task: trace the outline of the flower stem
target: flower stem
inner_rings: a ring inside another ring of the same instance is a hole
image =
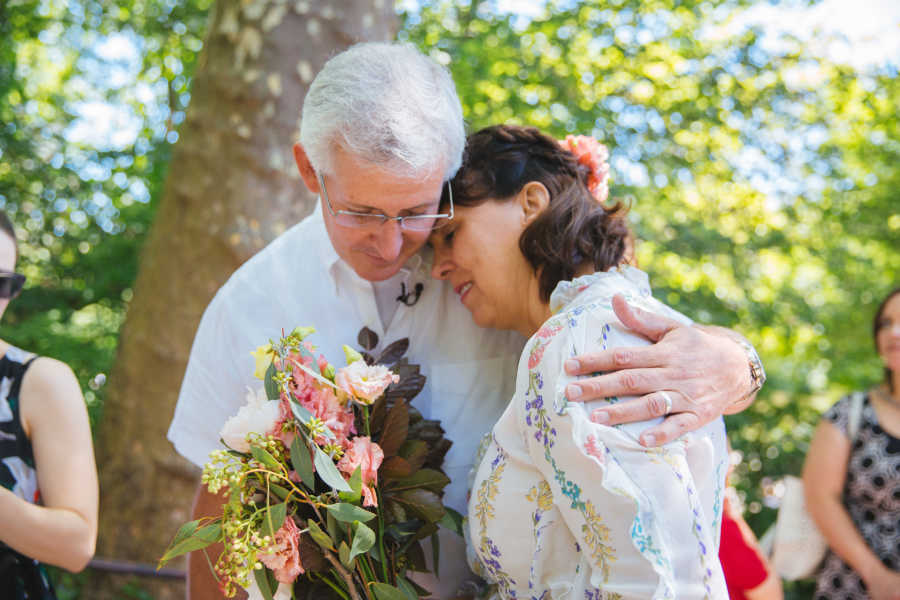
[[[336,583],[332,582],[329,577],[321,576],[316,576],[331,588],[344,600],[348,600],[348,596]]]
[[[352,576],[343,566],[340,562],[334,555],[332,552],[326,552],[325,555],[336,571],[344,580],[348,587],[348,592],[352,600],[361,600],[355,586]]]
[[[376,511],[378,522],[377,534],[380,560],[385,583],[392,583],[391,579],[389,579],[383,539],[384,526],[383,509],[384,505],[380,491],[380,487],[376,486],[376,495],[378,506],[380,510]]]

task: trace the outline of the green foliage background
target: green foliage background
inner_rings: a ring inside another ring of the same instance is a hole
[[[495,2],[445,0],[405,6],[399,38],[416,44],[453,71],[470,129],[505,121],[532,124],[561,137],[568,133],[591,133],[607,144],[612,152],[613,194],[632,203],[631,220],[642,242],[637,253],[661,297],[699,321],[734,327],[760,349],[770,380],[754,407],[727,420],[733,445],[744,454],[734,478],[747,503],[750,522],[759,533],[773,520],[779,475],[798,472],[817,416],[842,393],[877,382],[881,368],[872,347],[870,323],[877,302],[900,281],[900,169],[900,81],[895,63],[860,72],[810,54],[801,40],[784,39],[773,45],[770,32],[750,27],[731,35],[723,25],[753,2],[677,0],[550,1],[542,14],[532,20],[498,12]],[[190,98],[190,78],[205,30],[210,0],[126,2],[0,0],[0,204],[20,229],[21,266],[29,285],[5,314],[0,335],[11,342],[71,363],[82,382],[94,421],[102,417],[102,382],[113,361],[118,331],[130,298],[141,244],[152,221],[178,127]],[[126,112],[137,131],[134,142],[94,144],[72,140],[84,102],[106,102]],[[96,53],[97,46],[113,33],[126,37],[139,50],[137,63]],[[108,74],[125,73],[124,83]]]

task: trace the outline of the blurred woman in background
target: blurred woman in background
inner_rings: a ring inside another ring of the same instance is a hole
[[[900,287],[889,294],[878,308],[873,325],[876,348],[885,366],[885,380],[865,394],[858,415],[855,439],[850,440],[848,425],[853,419],[853,402],[849,396],[841,399],[825,413],[812,439],[804,468],[803,479],[808,510],[827,541],[830,549],[817,578],[816,599],[900,599]]]
[[[73,572],[82,570],[93,556],[97,533],[98,509],[98,485],[88,415],[78,382],[68,365],[51,358],[37,357],[0,339],[0,596],[5,600],[48,600],[56,598],[42,563],[58,566]],[[18,255],[14,229],[6,215],[0,211],[0,316],[22,288],[26,277],[14,271]]]

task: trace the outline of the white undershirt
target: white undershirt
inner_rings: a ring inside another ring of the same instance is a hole
[[[408,281],[410,273],[409,269],[403,268],[393,276],[383,281],[372,282],[378,314],[384,330],[388,329],[398,307],[399,302],[397,299],[403,291],[401,284],[405,284],[408,289],[409,286]]]

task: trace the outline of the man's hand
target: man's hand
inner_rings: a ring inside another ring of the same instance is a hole
[[[595,423],[614,424],[647,420],[670,414],[663,422],[643,433],[639,441],[646,446],[658,446],[673,440],[685,433],[699,428],[723,414],[739,412],[748,406],[755,396],[746,353],[736,339],[739,334],[723,328],[700,326],[685,326],[671,319],[631,307],[619,294],[613,298],[613,310],[626,327],[654,342],[650,347],[624,347],[578,356],[566,362],[566,371],[572,375],[589,375],[600,371],[605,374],[581,380],[567,386],[566,395],[571,401],[585,401],[617,396],[640,396],[634,399],[594,410],[591,417]],[[671,401],[671,410],[667,412],[667,396]]]

